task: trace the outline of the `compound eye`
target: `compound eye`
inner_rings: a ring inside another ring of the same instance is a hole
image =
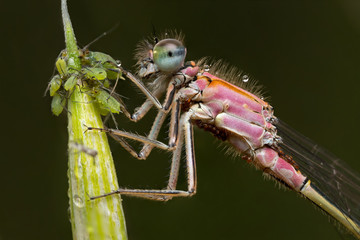
[[[186,49],[182,44],[181,42],[175,39],[165,39],[160,41],[154,46],[153,51],[153,60],[157,67],[160,71],[169,72],[174,72],[178,70],[179,68],[183,66],[185,57],[186,55]]]

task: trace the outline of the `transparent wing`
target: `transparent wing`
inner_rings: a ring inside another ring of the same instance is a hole
[[[277,127],[278,135],[282,138],[281,149],[288,155],[292,156],[294,161],[298,164],[300,170],[311,182],[319,192],[341,211],[359,225],[360,223],[360,174],[353,170],[343,161],[327,150],[321,147],[306,137],[294,130],[282,121],[279,120],[275,125]]]

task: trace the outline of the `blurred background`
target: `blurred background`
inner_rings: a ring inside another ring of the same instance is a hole
[[[166,29],[180,29],[185,35],[189,61],[206,56],[222,59],[246,71],[263,85],[277,116],[297,130],[333,152],[359,172],[360,166],[358,154],[360,131],[358,125],[360,121],[359,106],[360,70],[360,2],[348,0],[340,1],[186,1],[169,1],[69,0],[68,5],[79,46],[83,46],[119,22],[117,29],[94,44],[90,49],[108,53],[131,69],[134,64],[133,51],[138,41],[152,34],[152,23],[160,33]],[[0,5],[1,47],[0,61],[1,70],[1,158],[0,239],[71,239],[71,228],[68,215],[67,144],[67,124],[66,113],[57,118],[50,113],[50,96],[42,97],[53,72],[55,59],[64,46],[64,40],[59,1],[1,1]],[[159,239],[340,239],[338,232],[325,215],[314,208],[312,204],[293,193],[279,188],[271,181],[264,180],[262,173],[249,166],[242,160],[229,157],[210,133],[195,129],[195,137],[198,177],[198,194],[191,198],[175,199],[166,203],[123,197],[129,240]],[[136,188],[165,188],[170,164],[170,153],[154,151],[147,161],[137,161],[111,140],[112,149],[120,186]],[[131,110],[140,105],[145,98],[127,81],[119,84],[117,90]],[[155,111],[136,125],[120,116],[118,120],[120,127],[143,134],[149,131]],[[178,186],[184,189],[186,180],[183,172]],[[166,137],[165,130],[161,139]]]

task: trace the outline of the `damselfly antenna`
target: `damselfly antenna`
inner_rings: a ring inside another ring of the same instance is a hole
[[[155,26],[153,23],[151,23],[152,27],[152,32],[154,40],[154,43],[157,44],[159,40],[158,39]]]
[[[84,45],[83,50],[85,50],[89,49],[90,46],[99,40],[115,30],[120,24],[118,23],[116,24],[111,28],[108,30],[104,32],[100,35],[97,37],[92,41],[85,46]]]

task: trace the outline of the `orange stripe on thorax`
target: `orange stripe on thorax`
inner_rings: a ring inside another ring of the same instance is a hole
[[[230,89],[230,90],[242,95],[246,97],[259,103],[264,106],[268,106],[269,104],[261,99],[255,95],[243,89],[224,80],[214,76],[210,79],[212,80],[210,84],[206,87],[209,88],[216,88],[220,86]]]

